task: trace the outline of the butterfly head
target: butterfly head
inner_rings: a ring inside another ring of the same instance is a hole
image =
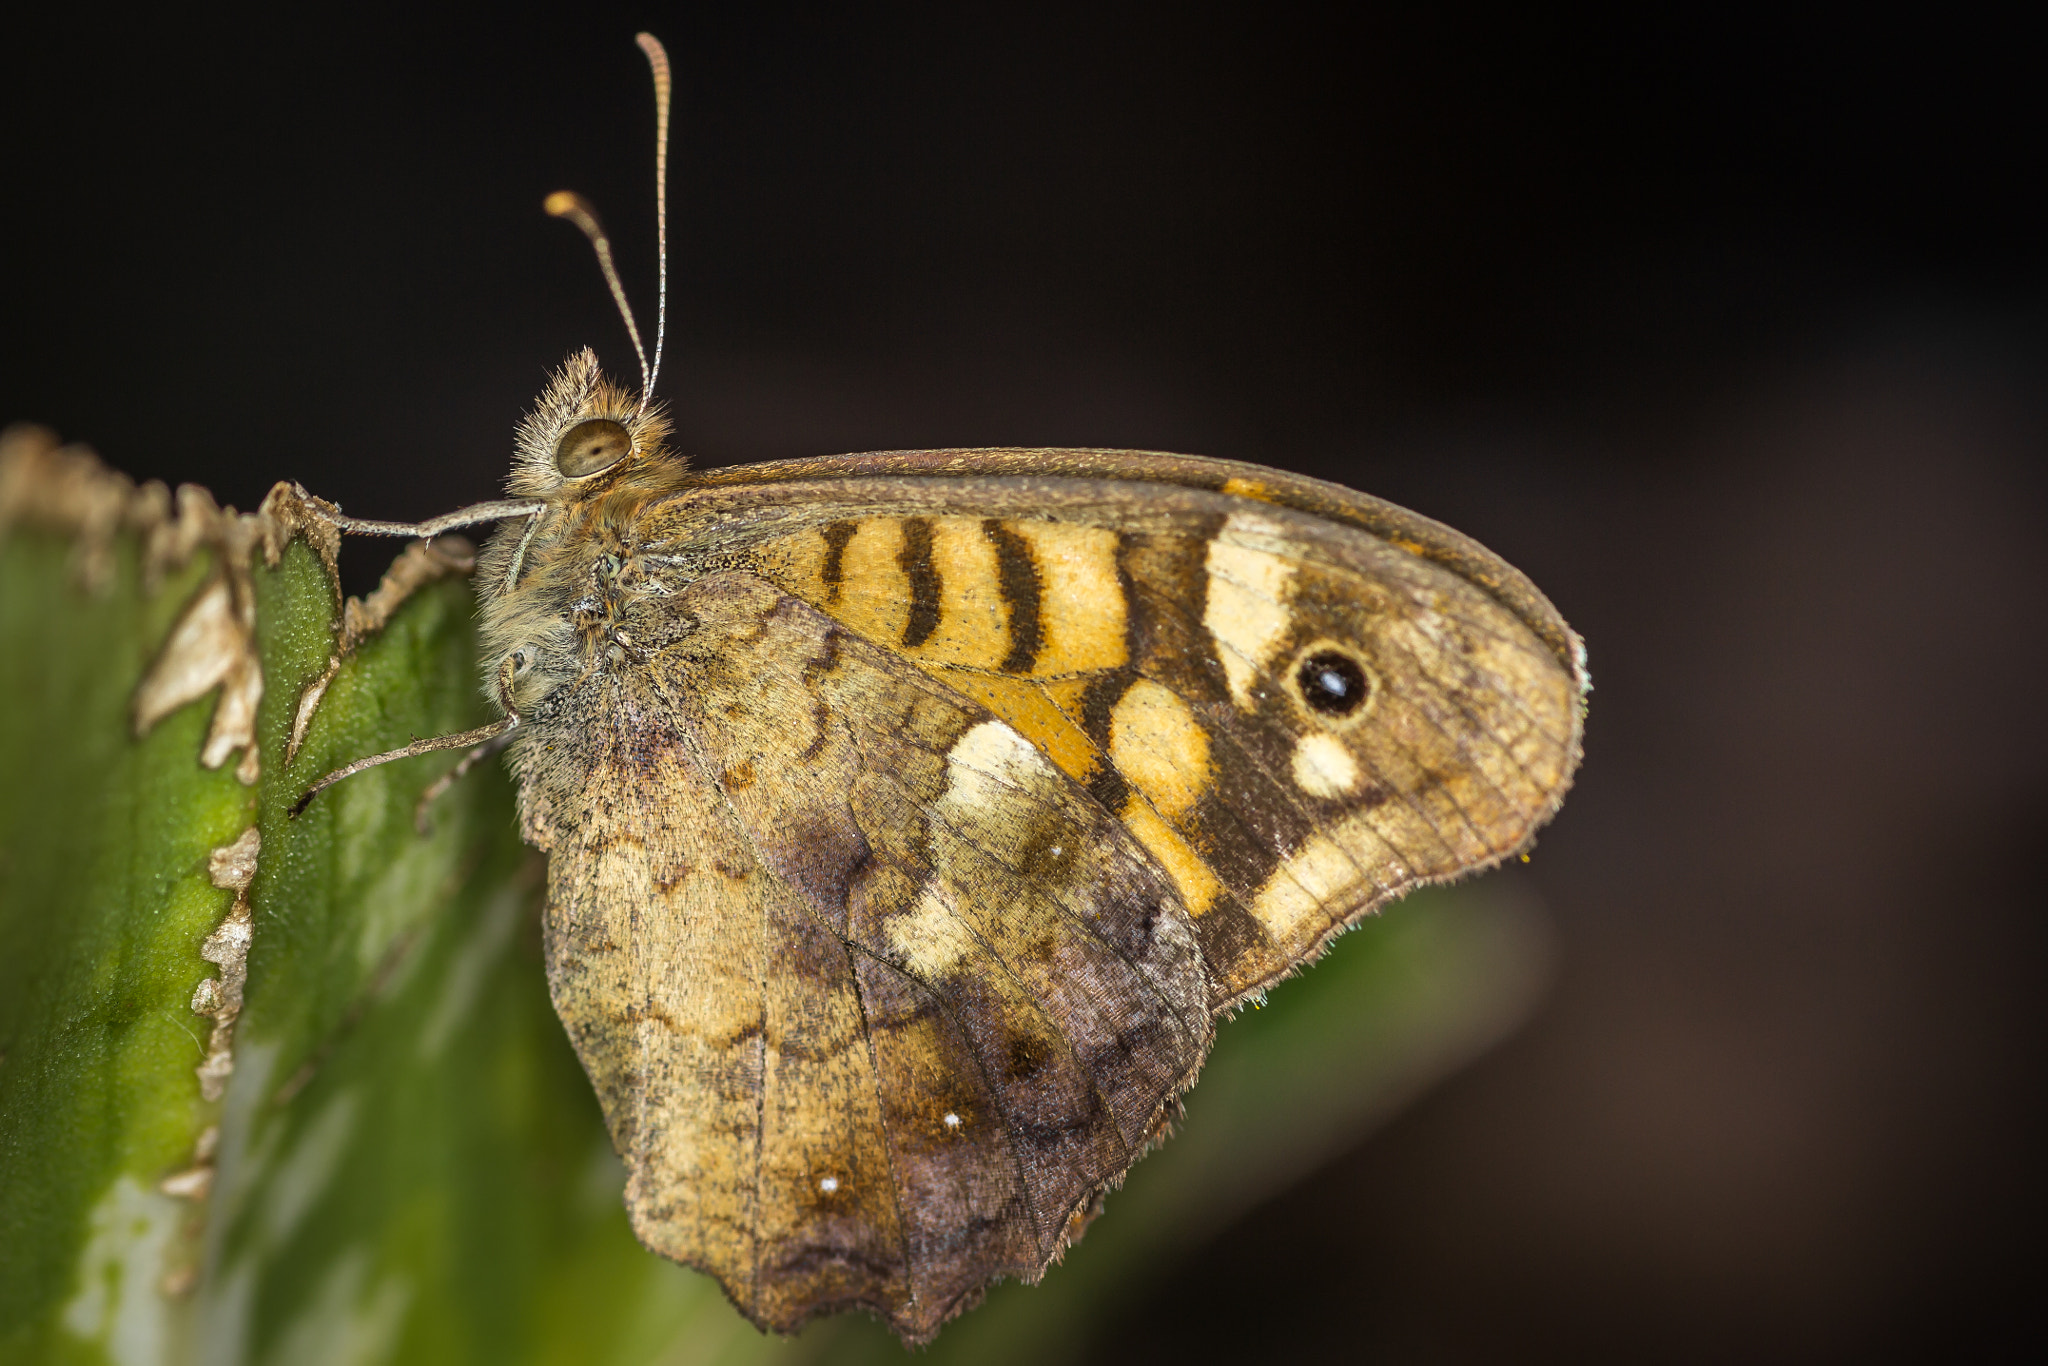
[[[569,356],[519,427],[508,490],[516,496],[543,498],[551,502],[575,501],[618,490],[667,488],[687,465],[665,447],[670,426],[659,404],[643,404],[641,393],[612,383],[601,371],[595,352],[586,348]]]

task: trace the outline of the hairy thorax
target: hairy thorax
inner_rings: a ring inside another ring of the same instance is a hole
[[[522,712],[577,681],[630,664],[644,663],[658,635],[671,634],[675,623],[665,621],[657,603],[681,586],[674,566],[655,564],[632,532],[647,495],[636,491],[550,507],[529,538],[522,527],[507,528],[492,545],[481,580],[483,657],[479,660],[485,692],[496,699],[500,671],[509,660],[513,673],[512,697]],[[526,542],[523,555],[514,563],[521,539]]]

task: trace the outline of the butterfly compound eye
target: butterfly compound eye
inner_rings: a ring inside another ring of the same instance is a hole
[[[555,454],[555,463],[560,474],[572,478],[583,477],[598,473],[613,466],[632,450],[632,437],[621,424],[607,419],[590,419],[575,425],[560,438]]]
[[[1297,672],[1296,682],[1303,700],[1314,712],[1336,718],[1349,716],[1357,712],[1367,699],[1370,685],[1364,668],[1348,655],[1334,650],[1320,650],[1303,660]]]

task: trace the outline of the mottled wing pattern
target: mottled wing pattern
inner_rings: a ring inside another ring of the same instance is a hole
[[[562,802],[551,835],[545,941],[550,986],[557,1009],[590,1076],[629,1177],[626,1201],[636,1232],[648,1247],[711,1272],[758,1322],[784,1324],[807,1313],[863,1302],[893,1309],[913,1299],[901,1224],[859,1003],[846,950],[807,913],[795,893],[765,870],[647,678],[595,678],[566,702],[575,740],[588,791],[603,796],[580,811]],[[788,1104],[792,1085],[803,1086],[801,1114]],[[834,1192],[817,1188],[826,1174],[839,1178]],[[547,743],[544,722],[531,743]]]
[[[547,700],[520,757],[530,832],[551,851],[547,944],[554,999],[596,1087],[630,1177],[627,1201],[638,1236],[657,1251],[712,1272],[756,1323],[789,1331],[816,1314],[864,1304],[911,1340],[924,1340],[997,1274],[1035,1278],[1170,1117],[1209,1040],[1208,988],[1182,896],[1123,825],[997,714],[753,574],[725,571],[647,600],[631,632],[641,656]]]
[[[1410,887],[1489,865],[1524,847],[1561,801],[1577,759],[1583,680],[1576,665],[1488,586],[1389,535],[1232,493],[1080,480],[903,480],[885,496],[856,479],[805,487],[799,499],[812,524],[761,535],[743,554],[763,576],[1007,721],[1119,819],[1171,877],[1196,920],[1217,1010],[1259,991],[1315,955],[1338,932]]]

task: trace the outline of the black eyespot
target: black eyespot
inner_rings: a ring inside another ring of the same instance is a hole
[[[1321,650],[1302,661],[1296,676],[1296,682],[1303,699],[1312,710],[1329,716],[1342,717],[1355,713],[1367,700],[1370,685],[1365,671],[1359,663],[1348,655],[1332,650]]]
[[[632,437],[620,423],[600,418],[578,423],[561,437],[555,453],[555,462],[560,473],[571,478],[585,477],[608,469],[629,454],[632,448]]]

